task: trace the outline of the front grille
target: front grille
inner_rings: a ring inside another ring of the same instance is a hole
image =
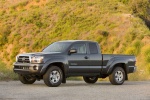
[[[19,56],[18,58],[18,62],[23,63],[30,63],[30,61],[29,56]]]
[[[27,66],[16,66],[13,68],[18,69],[27,69],[28,71],[29,67]]]

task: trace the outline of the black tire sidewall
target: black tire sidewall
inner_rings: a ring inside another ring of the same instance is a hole
[[[109,78],[112,84],[117,85],[122,85],[124,83],[125,79],[125,73],[124,69],[120,67],[116,67],[113,71]],[[115,75],[117,71],[121,71],[123,73],[123,77],[122,81],[118,82],[115,78]]]
[[[55,87],[59,86],[62,82],[63,76],[62,71],[59,67],[55,66],[51,66],[47,71],[43,77],[45,84],[50,87]],[[56,83],[52,83],[49,79],[50,78],[50,74],[52,71],[56,71],[55,70],[59,72],[60,76],[60,80]]]
[[[28,80],[27,80],[26,76],[25,76],[18,74],[19,78],[20,81],[24,84],[33,84],[36,80],[36,78],[35,78]]]
[[[98,78],[96,75],[94,80],[89,79],[92,77],[83,76],[83,80],[87,83],[92,83],[90,84],[97,82]]]

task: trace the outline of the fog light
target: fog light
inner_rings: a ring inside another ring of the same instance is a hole
[[[38,66],[33,66],[34,71],[35,70],[38,70]]]

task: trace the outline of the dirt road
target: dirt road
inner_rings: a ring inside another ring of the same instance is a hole
[[[125,82],[124,85],[117,86],[113,85],[112,85],[108,82],[98,82],[95,84],[86,84],[85,82],[81,81],[67,81],[67,83],[65,84],[63,84],[58,87],[48,87],[44,84],[42,80],[39,83],[38,81],[31,85],[25,85],[21,83],[18,81],[0,82],[0,100],[150,100],[150,81],[130,82]]]

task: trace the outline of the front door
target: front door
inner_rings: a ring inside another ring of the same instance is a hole
[[[77,43],[73,45],[72,46],[70,49],[76,49],[77,51],[77,53],[73,53],[69,55],[68,56],[69,69],[69,73],[72,74],[76,74],[87,73],[88,72],[88,68],[87,68],[89,61],[88,63],[89,59],[89,55],[87,53],[87,44],[85,43]]]

